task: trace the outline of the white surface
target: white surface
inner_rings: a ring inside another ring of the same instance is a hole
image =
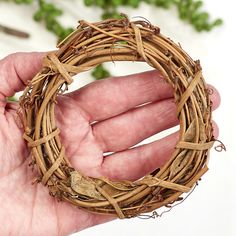
[[[215,1],[205,0],[206,4],[206,9],[210,11],[213,16],[221,16],[225,22],[224,26],[216,29],[210,33],[197,33],[188,25],[178,20],[176,11],[157,10],[152,7],[142,5],[140,9],[136,10],[131,9],[129,10],[121,9],[122,12],[129,13],[129,16],[134,16],[141,15],[149,19],[152,23],[160,26],[163,33],[169,36],[175,41],[180,42],[183,48],[195,59],[200,58],[206,80],[217,87],[221,94],[222,98],[221,107],[214,113],[214,117],[220,128],[220,138],[228,148],[227,152],[218,153],[212,150],[210,164],[210,170],[204,177],[192,195],[182,204],[173,209],[170,213],[165,214],[162,218],[146,220],[135,219],[129,220],[118,220],[91,228],[77,234],[82,236],[97,235],[112,236],[134,235],[138,236],[151,235],[163,235],[168,236],[177,235],[188,236],[211,235],[217,236],[219,235],[232,236],[236,235],[236,228],[233,220],[236,209],[236,205],[235,201],[236,195],[235,184],[236,176],[235,172],[236,160],[235,156],[236,152],[235,137],[236,132],[235,123],[236,117],[235,104],[236,100],[235,81],[235,44],[236,40],[235,35],[235,3],[229,0],[221,1]],[[32,11],[30,7],[26,6],[19,6],[0,3],[0,23],[4,23],[27,31],[33,36],[28,40],[21,40],[5,35],[0,32],[0,58],[12,53],[19,51],[40,51],[53,50],[55,47],[56,39],[40,25],[32,21]],[[67,7],[69,13],[63,17],[64,23],[75,27],[78,19],[85,19],[89,21],[99,20],[100,9],[88,9],[83,7],[81,3]],[[113,67],[114,73],[121,75],[121,71],[127,74],[138,70],[135,65],[129,66],[129,71],[122,63]],[[65,6],[67,1],[60,1]],[[140,72],[146,67],[139,67]],[[83,1],[70,0],[75,3]],[[83,84],[84,80],[76,83]],[[88,78],[88,73],[83,76]]]

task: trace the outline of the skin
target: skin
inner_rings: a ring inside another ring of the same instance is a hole
[[[170,157],[179,134],[175,133],[157,141],[130,149],[134,145],[154,134],[178,124],[172,90],[156,70],[144,73],[108,79],[94,82],[72,93],[58,97],[58,104],[56,108],[56,116],[57,124],[61,131],[61,139],[66,149],[66,153],[73,166],[87,175],[97,177],[102,175],[115,179],[125,179],[134,180],[163,165]],[[107,222],[115,218],[110,216],[103,216],[89,213],[63,202],[59,203],[48,194],[48,190],[40,184],[31,184],[37,173],[29,168],[30,158],[30,151],[22,137],[23,131],[16,113],[19,107],[16,102],[6,102],[6,97],[11,96],[16,92],[24,89],[25,85],[37,72],[41,68],[42,59],[45,53],[17,53],[0,60],[0,190],[0,200],[1,204],[0,219],[0,231],[2,235],[67,235],[101,223]],[[214,109],[218,107],[220,102],[219,93],[211,86],[214,92],[211,96]],[[219,134],[215,124],[215,137]],[[114,153],[104,157],[105,152]]]

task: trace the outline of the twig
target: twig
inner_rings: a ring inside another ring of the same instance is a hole
[[[30,35],[28,33],[18,30],[5,26],[0,24],[0,31],[1,31],[9,35],[10,35],[21,38],[29,38]]]

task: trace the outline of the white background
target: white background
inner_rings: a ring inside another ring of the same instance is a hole
[[[221,16],[225,22],[223,26],[214,30],[210,33],[197,33],[187,24],[180,21],[174,8],[167,11],[148,6],[143,3],[139,9],[121,9],[122,12],[128,13],[130,17],[135,16],[142,16],[150,20],[152,23],[160,26],[163,33],[167,35],[177,42],[180,42],[183,48],[195,59],[201,59],[201,62],[206,80],[215,86],[220,91],[222,99],[221,106],[214,114],[214,118],[220,127],[220,138],[227,147],[227,152],[218,153],[214,151],[211,152],[211,159],[209,164],[210,170],[204,177],[194,192],[184,203],[172,209],[172,211],[157,219],[142,220],[138,219],[124,220],[118,220],[82,231],[77,234],[82,236],[97,235],[112,236],[134,235],[138,236],[151,235],[162,235],[169,236],[176,235],[187,236],[212,235],[236,236],[236,227],[233,221],[235,216],[236,206],[236,187],[235,183],[236,177],[236,146],[235,140],[236,130],[235,126],[236,114],[235,108],[236,96],[235,83],[236,75],[234,70],[236,66],[235,59],[236,49],[235,24],[236,20],[235,5],[234,1],[227,0],[221,1],[215,1],[205,0],[205,9],[211,12],[212,17]],[[0,2],[0,23],[27,31],[31,34],[31,38],[26,40],[20,40],[6,35],[0,32],[0,59],[11,53],[19,51],[43,51],[55,49],[56,39],[53,35],[46,31],[42,25],[36,23],[32,20],[33,8],[26,6],[17,6],[14,4],[5,4]],[[68,12],[62,19],[65,25],[76,27],[78,19],[85,19],[89,21],[98,20],[101,12],[97,7],[93,9],[85,8],[79,0],[61,1],[57,0]],[[129,70],[123,63],[112,67],[113,74],[127,74],[138,71],[134,65],[129,66]],[[87,82],[92,80],[86,73],[81,80],[73,84],[76,87],[85,83],[84,77],[88,77]],[[139,71],[145,70],[145,67],[139,67]],[[68,6],[70,1],[74,3]]]

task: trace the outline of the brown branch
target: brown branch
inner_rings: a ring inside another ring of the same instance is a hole
[[[9,35],[10,35],[21,38],[29,38],[30,35],[28,33],[15,29],[5,26],[0,24],[0,31],[1,31]]]

